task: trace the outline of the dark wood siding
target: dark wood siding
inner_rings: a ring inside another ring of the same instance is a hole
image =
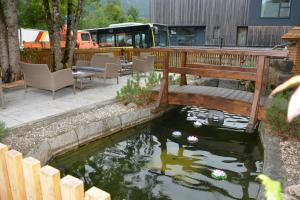
[[[281,36],[287,32],[289,32],[287,31],[293,27],[287,26],[249,26],[248,29],[248,40],[247,42],[248,46],[259,46],[266,47],[273,46],[276,44],[282,43],[283,42],[280,38]]]
[[[150,0],[150,20],[154,23],[160,23],[169,25],[196,26],[206,26],[205,41],[205,45],[218,45],[220,40],[213,38],[213,30],[215,26],[219,26],[221,36],[224,37],[224,44],[227,46],[235,46],[237,38],[237,28],[240,26],[248,26],[250,5],[250,0]],[[259,26],[255,28],[249,28],[248,40],[247,44],[253,46],[273,46],[278,43],[280,37],[287,29],[287,27],[278,27],[274,33],[274,28],[268,29],[268,27]],[[263,38],[269,36],[273,38],[264,38],[263,42],[254,35],[255,32],[268,34]]]

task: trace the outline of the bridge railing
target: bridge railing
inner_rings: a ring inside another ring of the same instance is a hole
[[[69,175],[65,176],[61,180],[60,175],[60,171],[50,166],[41,167],[40,161],[30,157],[24,159],[21,153],[17,151],[8,149],[8,146],[0,143],[0,200],[41,200],[39,199],[49,200],[110,200],[111,198],[109,194],[95,187],[93,187],[84,193],[84,185],[83,181]]]
[[[198,76],[244,80],[255,81],[255,90],[253,96],[252,106],[251,107],[250,118],[247,130],[250,132],[256,124],[259,104],[261,95],[265,93],[268,78],[269,70],[270,57],[287,57],[287,52],[283,51],[249,51],[217,49],[164,49],[164,64],[163,79],[157,102],[158,109],[163,104],[168,104],[168,89],[169,85],[168,81],[169,73],[177,73],[181,75],[180,85],[187,85],[186,75],[189,74]],[[215,57],[228,57],[245,58],[249,57],[252,58],[256,57],[256,60],[251,67],[244,67],[242,63],[234,65],[224,65],[228,63],[221,60],[215,64],[210,64],[202,63],[202,61],[191,61],[188,56],[192,54],[204,54]],[[170,61],[171,55],[175,53],[180,55],[180,66],[172,66],[172,61]],[[184,99],[180,100],[185,104],[184,103]]]

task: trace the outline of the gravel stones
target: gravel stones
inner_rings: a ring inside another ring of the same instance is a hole
[[[75,113],[72,115],[67,115],[66,117],[62,117],[56,116],[57,120],[53,119],[49,120],[48,119],[49,123],[45,122],[41,123],[36,123],[32,125],[28,125],[14,130],[11,130],[9,135],[5,138],[4,138],[2,142],[8,145],[12,148],[21,152],[25,154],[34,146],[38,144],[47,139],[51,142],[51,138],[58,136],[62,133],[72,130],[77,127],[83,126],[90,123],[99,121],[103,119],[109,119],[114,116],[118,116],[129,112],[134,111],[134,108],[129,108],[120,103],[112,103],[114,104],[105,105],[100,107],[90,108],[80,113]]]

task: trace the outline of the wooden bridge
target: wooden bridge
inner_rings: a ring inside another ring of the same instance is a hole
[[[268,79],[270,58],[280,58],[287,57],[287,51],[261,51],[239,50],[207,49],[164,49],[159,51],[164,51],[165,59],[162,84],[159,89],[154,90],[154,95],[157,100],[157,110],[163,105],[186,105],[197,106],[225,111],[240,115],[250,116],[247,132],[251,132],[256,124],[257,120],[264,119],[265,113],[265,107],[271,100],[265,95]],[[205,77],[223,78],[230,79],[246,80],[255,82],[255,91],[253,92],[214,87],[187,85],[187,74]],[[195,54],[204,54],[210,56],[220,61],[218,65],[214,64],[196,63],[193,58],[189,58]],[[221,65],[223,57],[230,58],[239,58],[240,64],[236,66]],[[169,73],[174,73],[181,74],[180,85],[169,85]],[[170,65],[170,56],[175,53],[180,55],[180,65],[176,67]],[[249,57],[255,57],[252,67],[243,67],[243,63]]]

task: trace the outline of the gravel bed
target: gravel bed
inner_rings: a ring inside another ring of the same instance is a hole
[[[287,186],[295,185],[300,184],[300,141],[295,139],[281,139],[280,143],[281,149],[281,158],[283,162],[283,165],[286,171],[287,175]]]
[[[50,138],[60,134],[61,133],[73,129],[77,125],[90,122],[97,121],[101,119],[107,118],[125,113],[132,111],[137,108],[124,106],[123,104],[119,103],[113,103],[99,108],[89,109],[86,111],[79,113],[63,118],[59,117],[55,120],[50,123],[38,123],[32,126],[24,128],[19,128],[16,130],[11,131],[11,133],[5,138],[1,141],[4,143],[11,146],[11,148],[19,151],[25,154],[31,149],[31,147],[35,145],[48,138]]]

